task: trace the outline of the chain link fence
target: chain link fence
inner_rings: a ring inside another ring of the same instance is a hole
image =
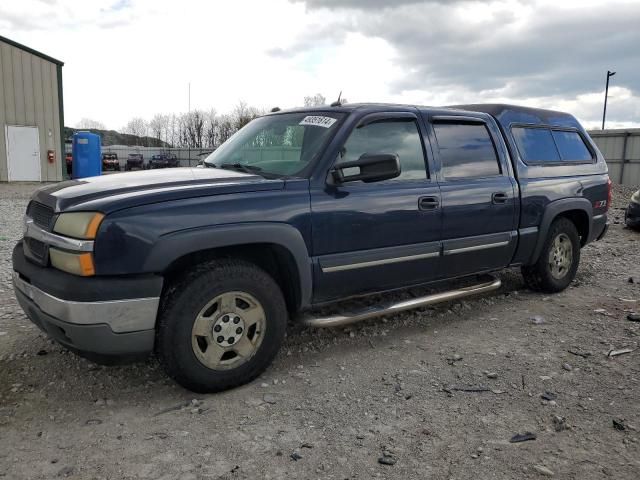
[[[179,162],[179,166],[186,167],[194,167],[203,160],[212,152],[212,149],[165,148],[157,147],[127,146],[102,146],[102,154],[116,154],[122,171],[125,169],[127,159],[130,154],[141,154],[143,157],[144,165],[147,166],[150,159],[155,155],[176,155]],[[65,144],[65,153],[71,153],[71,144]]]

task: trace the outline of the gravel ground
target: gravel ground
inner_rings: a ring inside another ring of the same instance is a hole
[[[517,271],[504,271],[502,289],[492,295],[388,317],[344,329],[320,331],[293,328],[272,368],[252,384],[221,394],[196,396],[167,380],[154,359],[128,366],[100,367],[76,356],[51,342],[30,323],[14,300],[10,279],[10,250],[21,235],[21,218],[34,185],[0,185],[0,477],[41,479],[60,478],[99,479],[160,478],[165,479],[352,478],[522,479],[552,477],[567,479],[640,479],[640,324],[626,320],[629,312],[640,310],[640,234],[622,227],[623,210],[633,189],[616,187],[611,218],[613,225],[605,240],[585,247],[576,281],[563,293],[547,296],[526,291]],[[532,432],[536,439],[512,444],[512,436]],[[634,352],[608,357],[610,349],[634,348]]]

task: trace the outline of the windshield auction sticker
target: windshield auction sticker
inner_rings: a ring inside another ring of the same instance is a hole
[[[329,128],[338,120],[332,117],[320,116],[307,116],[298,124],[300,125],[319,126],[325,128]]]

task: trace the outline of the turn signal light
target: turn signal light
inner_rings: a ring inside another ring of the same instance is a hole
[[[80,276],[91,276],[95,275],[95,271],[92,254],[87,252],[81,253],[72,253],[54,248],[49,248],[49,256],[52,266],[65,272]]]

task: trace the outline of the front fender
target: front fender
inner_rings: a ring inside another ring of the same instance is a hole
[[[304,240],[299,230],[287,224],[266,222],[258,223],[232,224],[197,228],[177,231],[161,236],[152,247],[145,261],[144,270],[159,273],[165,271],[172,262],[186,255],[200,251],[216,248],[265,243],[278,245],[286,249],[293,257],[299,274],[301,302],[303,306],[309,305],[311,301],[312,289],[312,269],[311,260]]]

